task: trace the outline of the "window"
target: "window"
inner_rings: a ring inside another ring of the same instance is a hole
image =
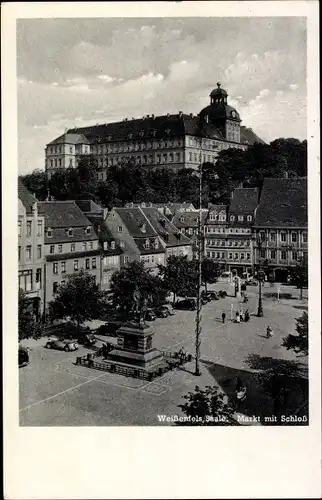
[[[245,254],[243,253],[241,253],[240,258],[242,260],[244,260],[245,256]]]
[[[192,154],[190,151],[189,156],[189,161],[192,161]]]
[[[244,220],[244,216],[242,215],[238,215],[238,221],[243,221]]]
[[[37,236],[42,236],[43,227],[42,222],[41,220],[38,220],[37,225]]]
[[[87,249],[87,243],[85,242],[83,242],[82,247],[83,251],[86,251]]]
[[[55,252],[55,245],[50,245],[50,254],[54,254]]]
[[[281,251],[281,255],[280,253],[281,257],[281,260],[286,260],[287,256],[286,258],[286,251]]]
[[[233,215],[230,216],[230,221],[234,221],[235,220],[235,216]]]
[[[91,231],[91,227],[89,225],[87,228],[86,226],[85,233],[85,234],[89,235]]]
[[[123,248],[125,247],[125,245],[124,241],[120,241],[120,247]]]
[[[18,259],[20,262],[21,258],[21,246],[18,246]]]
[[[276,259],[276,251],[275,250],[271,250],[270,253],[270,258],[272,259]]]
[[[65,285],[66,281],[65,283],[65,280],[62,280],[61,282],[61,286]]]
[[[250,253],[245,254],[247,255],[247,260],[250,260]]]
[[[73,153],[73,148],[74,147],[70,146],[70,153]]]
[[[89,246],[89,250],[92,250],[93,248],[93,242],[89,242],[88,244]]]
[[[68,234],[68,236],[73,236],[73,229],[71,228],[69,228],[67,232]]]
[[[21,236],[21,221],[18,221],[18,236]]]
[[[53,294],[56,294],[58,290],[58,282],[53,282]]]
[[[129,258],[130,257],[126,256],[124,258],[124,262],[126,265],[129,261]]]
[[[26,234],[27,236],[31,236],[32,230],[32,223],[31,221],[27,221],[27,226],[26,224],[27,229]]]
[[[31,260],[32,256],[32,246],[30,245],[29,244],[26,248],[26,258],[27,260]]]
[[[303,232],[302,239],[303,243],[307,243],[307,233],[305,232]]]
[[[217,214],[213,213],[211,213],[210,216],[210,220],[214,221],[217,220]]]
[[[220,256],[220,252],[216,252],[216,258],[218,258],[219,260]]]
[[[122,232],[123,229],[122,226],[119,226],[118,228],[118,232]]]
[[[71,252],[74,252],[75,250],[75,244],[71,244]]]
[[[284,232],[280,234],[280,241],[282,242],[286,242],[286,232],[285,234]]]
[[[155,238],[154,243],[155,250],[156,249],[160,248],[159,247],[159,242],[158,238]]]
[[[260,240],[263,240],[261,241],[265,240],[265,232],[264,231],[260,231],[259,236]]]
[[[207,250],[206,255],[209,259],[210,257],[210,252],[208,251]]]
[[[85,260],[85,269],[90,269],[90,260],[91,259],[87,258]]]
[[[231,259],[233,258],[233,254],[230,252],[229,251],[228,258]]]
[[[298,256],[297,253],[298,252],[292,252],[292,260],[295,261],[296,261]]]
[[[95,257],[93,258],[92,259],[92,269],[96,269],[97,265],[96,267],[96,257]]]
[[[40,289],[41,287],[42,270],[39,268],[37,269],[36,270],[36,275],[35,279],[36,285],[36,289]]]
[[[115,249],[115,241],[111,241],[111,249]]]
[[[260,250],[260,258],[266,258],[266,250]]]
[[[291,235],[291,241],[293,242],[297,242],[297,234],[294,232],[292,232]]]
[[[42,255],[42,247],[41,245],[37,245],[37,259],[41,259]]]
[[[247,221],[252,221],[252,216],[250,215],[247,216]]]
[[[146,239],[144,245],[144,246],[147,250],[150,246],[150,243],[148,239]]]
[[[65,273],[66,271],[66,263],[67,262],[63,261],[61,263],[61,273]]]
[[[238,253],[235,253],[234,255],[234,259],[237,260],[238,260]]]
[[[47,237],[50,238],[52,237],[52,232],[51,228],[47,228]]]
[[[63,246],[61,245],[63,244],[59,244],[58,247],[58,253],[62,253]]]
[[[55,262],[53,264],[53,274],[58,274],[58,264],[59,263]]]
[[[79,261],[78,260],[74,260],[74,271],[78,271],[79,267]]]
[[[224,259],[225,257],[225,252],[222,252],[221,254],[221,258]]]
[[[270,233],[270,241],[275,242],[276,238],[276,234],[274,233]]]

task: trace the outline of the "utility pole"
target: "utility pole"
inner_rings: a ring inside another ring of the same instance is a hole
[[[196,322],[196,329],[195,344],[196,352],[195,361],[196,359],[195,368],[195,376],[201,376],[200,367],[200,348],[201,342],[200,338],[201,334],[201,306],[202,308],[201,299],[202,275],[202,239],[203,241],[202,232],[202,138],[200,138],[200,156],[199,179],[199,207],[198,230],[197,238],[198,244],[197,248],[198,250],[198,276],[197,299]]]
[[[259,294],[258,307],[257,316],[259,317],[263,317],[262,295],[262,280],[264,279],[264,275],[261,262],[262,262],[261,255],[262,245],[264,241],[264,239],[259,236],[257,239],[257,243],[259,259],[258,282],[259,280]]]

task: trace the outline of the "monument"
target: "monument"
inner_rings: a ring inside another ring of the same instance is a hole
[[[144,296],[136,289],[133,294],[134,305],[132,309],[133,319],[121,326],[117,332],[117,346],[109,352],[106,359],[110,362],[127,366],[143,369],[147,371],[155,370],[159,366],[164,364],[163,354],[153,347],[153,341],[154,331],[145,321],[148,299]]]

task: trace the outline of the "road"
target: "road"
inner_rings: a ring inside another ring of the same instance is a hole
[[[76,354],[46,349],[44,345],[46,340],[32,341],[31,364],[20,369],[20,425],[38,426],[161,425],[158,415],[182,415],[178,405],[182,402],[182,396],[197,386],[218,385],[231,397],[235,386],[236,376],[241,377],[248,389],[247,407],[243,411],[264,416],[273,414],[273,400],[258,384],[258,373],[274,368],[279,370],[289,363],[298,361],[293,353],[281,347],[281,339],[288,333],[294,332],[296,319],[307,307],[307,301],[298,299],[298,291],[290,288],[294,298],[278,301],[270,296],[275,290],[267,286],[263,291],[264,318],[259,318],[252,314],[249,323],[236,324],[229,321],[232,303],[234,312],[247,306],[232,296],[205,305],[202,310],[201,359],[201,377],[194,376],[194,360],[182,370],[174,370],[151,382],[142,381],[108,373],[104,373],[75,365]],[[195,313],[190,311],[177,311],[175,316],[159,319],[152,323],[155,332],[154,347],[163,350],[178,350],[181,346],[194,355],[195,327]],[[247,293],[249,297],[248,309],[253,313],[257,312],[257,287],[249,287]],[[293,411],[303,403],[302,390],[294,389],[297,395],[294,401],[289,401]],[[274,337],[270,339],[264,338],[268,324],[273,328]],[[216,284],[212,288],[225,288],[232,293],[231,285]],[[221,319],[222,310],[226,311],[228,321],[223,325]],[[88,350],[81,347],[76,355],[84,355]]]

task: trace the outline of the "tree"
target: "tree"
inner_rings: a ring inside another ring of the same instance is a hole
[[[167,258],[166,266],[159,265],[159,271],[165,285],[169,291],[173,293],[173,304],[175,301],[177,296],[187,296],[196,285],[196,267],[194,262],[189,261],[187,256],[176,256],[172,255]]]
[[[201,390],[197,385],[195,388],[195,392],[190,392],[182,398],[186,400],[185,404],[177,405],[188,418],[185,423],[188,425],[232,425],[234,409],[225,401],[225,395],[216,387],[206,386],[204,390]]]
[[[300,290],[300,299],[304,298],[303,297],[303,288],[308,286],[308,265],[307,258],[303,257],[298,260],[297,265],[293,268],[291,269],[291,273],[292,279],[294,283]]]
[[[42,336],[43,331],[41,323],[37,321],[31,309],[28,301],[23,291],[20,288],[18,299],[18,331],[19,341],[30,338],[34,338],[36,339]]]
[[[308,316],[307,312],[304,312],[301,317],[297,318],[296,321],[297,324],[296,327],[297,334],[290,334],[283,339],[282,345],[288,350],[292,349],[296,353],[302,354],[303,356],[307,356],[309,348],[308,333]]]
[[[36,169],[31,173],[20,177],[21,178],[25,186],[37,199],[37,200],[41,201],[46,200],[48,187],[46,178],[46,174],[44,170]]]
[[[152,304],[160,304],[164,302],[166,297],[167,291],[160,277],[153,275],[151,271],[145,267],[143,262],[134,261],[130,263],[122,269],[113,273],[111,280],[111,290],[113,294],[113,303],[114,307],[118,307],[125,317],[129,317],[134,303],[133,294],[136,289],[139,291],[142,297],[146,297]]]
[[[105,302],[105,294],[99,288],[95,281],[95,277],[81,270],[80,272],[73,274],[67,276],[67,282],[59,287],[56,296],[49,304],[49,316],[50,320],[65,319],[69,318],[72,322],[76,323],[77,329],[77,333],[79,333],[80,325],[89,320],[98,318],[104,310]]]
[[[202,279],[205,286],[205,290],[207,293],[207,284],[216,282],[216,278],[218,277],[220,273],[220,269],[219,264],[208,258],[205,258],[202,262]]]

